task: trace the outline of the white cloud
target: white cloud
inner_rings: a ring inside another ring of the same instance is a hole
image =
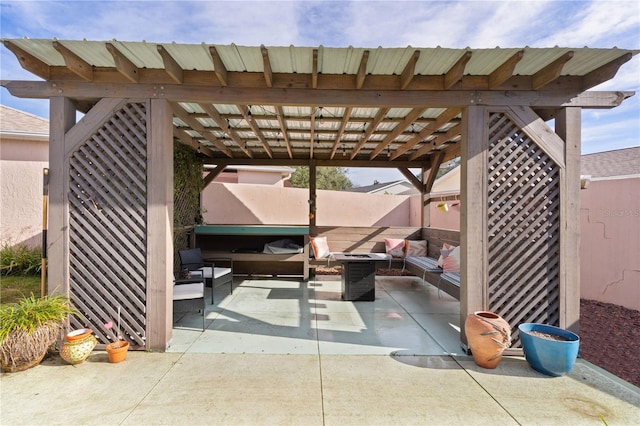
[[[538,46],[552,46],[556,45],[576,47],[588,46],[593,47],[604,47],[608,48],[616,46],[626,48],[637,47],[640,37],[639,33],[640,27],[640,2],[636,1],[595,1],[580,3],[580,7],[576,9],[575,14],[570,14],[561,19],[565,24],[561,27],[557,26],[558,30],[538,42]],[[635,46],[617,45],[621,42],[635,44]]]

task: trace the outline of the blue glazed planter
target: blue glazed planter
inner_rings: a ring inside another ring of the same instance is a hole
[[[524,323],[519,325],[520,337],[526,360],[534,369],[544,374],[551,376],[561,376],[569,372],[574,366],[579,350],[579,335],[561,328],[549,325],[534,323]],[[566,341],[561,341],[545,338],[533,334],[530,332],[537,332],[555,335],[567,339]]]

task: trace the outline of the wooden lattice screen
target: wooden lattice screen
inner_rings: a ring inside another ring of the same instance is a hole
[[[488,310],[498,313],[509,322],[513,331],[513,347],[520,347],[518,325],[524,322],[537,322],[559,326],[560,307],[560,168],[505,112],[491,113],[489,123],[488,184]]]
[[[133,346],[145,346],[146,333],[147,229],[147,109],[146,103],[128,103],[116,112],[87,140],[74,151],[69,160],[69,284],[71,301],[85,317],[81,319],[71,318],[72,326],[92,328],[102,345],[110,341],[103,325],[111,320],[116,326],[119,306],[121,312],[120,326],[123,337],[131,342]]]

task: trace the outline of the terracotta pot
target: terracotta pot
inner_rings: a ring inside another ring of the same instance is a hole
[[[476,364],[484,368],[495,369],[502,358],[503,351],[511,345],[511,330],[509,324],[497,314],[486,311],[478,311],[467,316],[464,327],[465,333],[470,350]]]
[[[125,341],[119,341],[117,342],[113,342],[106,345],[106,349],[110,363],[118,363],[124,361],[126,358],[129,347],[129,342]]]
[[[66,334],[65,339],[66,341],[70,341],[84,339],[91,335],[94,332],[90,329],[86,328],[82,328],[82,329],[75,330],[70,332]]]
[[[97,343],[97,339],[92,334],[92,330],[88,329],[84,329],[80,330],[75,330],[79,333],[72,332],[67,335],[60,351],[61,358],[70,364],[77,364],[83,362],[91,353]],[[71,340],[69,340],[69,335],[71,335]],[[83,338],[79,338],[78,336],[84,336]]]

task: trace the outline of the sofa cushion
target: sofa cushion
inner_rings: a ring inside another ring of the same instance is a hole
[[[310,240],[314,256],[316,259],[325,258],[329,257],[331,253],[330,253],[326,237],[310,237]]]
[[[438,265],[442,268],[444,273],[460,272],[460,248],[457,246],[452,246],[445,243],[442,248],[440,257],[438,261]]]
[[[405,240],[405,257],[413,256],[418,257],[423,257],[427,256],[427,240]]]
[[[390,255],[395,258],[400,258],[404,257],[405,239],[391,239],[387,238],[385,241],[385,245],[386,253]]]

